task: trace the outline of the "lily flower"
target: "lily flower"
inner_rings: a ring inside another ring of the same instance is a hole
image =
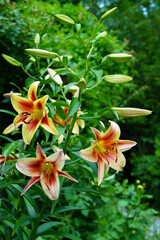
[[[22,133],[23,139],[26,144],[30,144],[31,141],[35,133],[39,126],[41,126],[46,130],[51,133],[57,135],[58,133],[53,122],[51,118],[48,117],[46,109],[46,103],[48,99],[49,96],[47,95],[39,99],[37,99],[37,89],[40,82],[39,81],[35,81],[30,87],[28,91],[28,99],[18,96],[14,94],[11,94],[11,102],[14,108],[18,113],[18,114],[14,119],[13,123],[6,128],[3,133],[3,134],[7,134],[12,132],[13,131],[22,124]]]
[[[110,120],[110,126],[106,132],[105,133],[101,132],[94,128],[91,128],[97,140],[93,141],[93,142],[91,147],[85,149],[80,151],[80,154],[82,158],[89,161],[98,163],[98,185],[100,185],[103,179],[104,175],[104,170],[108,171],[110,167],[118,172],[122,170],[126,163],[125,156],[121,153],[128,150],[132,147],[136,145],[136,142],[128,140],[121,140],[119,139],[120,135],[120,129],[118,125],[114,122]]]
[[[16,164],[16,168],[22,173],[28,176],[32,177],[25,188],[24,189],[21,195],[22,195],[36,182],[40,181],[42,187],[46,195],[52,200],[54,200],[58,198],[59,194],[60,185],[58,176],[62,176],[67,178],[73,181],[78,182],[68,174],[65,172],[61,171],[64,166],[65,162],[65,157],[63,151],[63,150],[58,151],[47,157],[46,156],[44,152],[42,150],[39,144],[37,142],[36,153],[36,158],[24,158],[18,159],[17,163]]]
[[[79,135],[79,127],[83,129],[85,127],[85,123],[84,120],[80,119],[76,119],[76,121],[73,128],[72,133],[75,134]],[[63,126],[65,127],[67,123],[68,124],[69,124],[71,119],[72,122],[72,117],[70,120],[70,118],[65,121],[57,114],[57,111],[56,111],[53,121],[55,120],[57,122],[54,122],[55,125],[59,125],[56,123],[58,123]],[[65,113],[65,117],[67,117],[69,109],[68,107],[62,107]],[[85,114],[79,109],[77,112],[77,117],[78,117],[83,114]],[[58,140],[58,144],[60,144],[63,140],[63,133]],[[52,99],[53,103],[55,100]]]
[[[16,160],[16,158],[15,157],[11,155],[7,156],[7,158],[6,158],[2,155],[0,155],[0,165],[2,165],[6,162],[10,160]]]

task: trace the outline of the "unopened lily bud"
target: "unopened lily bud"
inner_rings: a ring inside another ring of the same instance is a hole
[[[107,34],[107,32],[105,31],[101,33],[95,38],[98,39],[102,37],[105,37]]]
[[[37,46],[40,42],[40,35],[41,34],[37,33],[34,40],[34,42]]]
[[[30,57],[29,60],[29,61],[34,63],[35,61],[36,63],[36,59],[34,57]]]
[[[111,54],[107,56],[116,62],[124,62],[129,61],[132,57],[132,55],[121,53],[114,53],[116,54]]]
[[[136,183],[139,184],[140,184],[140,180],[136,180]]]
[[[124,75],[107,75],[103,77],[104,80],[108,82],[115,83],[123,83],[128,82],[132,80],[132,77]]]
[[[50,78],[50,74],[47,74],[44,79],[47,80]]]
[[[57,73],[53,70],[49,68],[48,67],[48,72],[50,76],[54,81],[56,84],[61,85],[63,84],[61,77],[58,75],[55,74]]]
[[[84,78],[81,78],[79,82],[78,81],[77,86],[81,89],[86,89],[87,86],[86,81]]]
[[[73,93],[77,91],[78,89],[79,91],[79,87],[75,85],[73,86],[71,86],[69,90],[69,91]]]
[[[57,14],[55,15],[57,19],[64,23],[71,25],[75,25],[75,24],[74,20],[69,17],[70,16],[59,14]]]
[[[145,188],[141,185],[138,185],[137,188],[138,189],[142,189]]]
[[[38,57],[47,59],[48,58],[55,58],[59,55],[56,53],[40,49],[25,49],[26,52],[35,56]]]
[[[114,14],[114,13],[117,9],[117,7],[115,7],[109,10],[101,16],[101,19],[106,19],[110,17],[110,16]]]
[[[11,98],[11,94],[16,94],[14,95],[20,96],[21,94],[21,93],[9,92],[11,93],[7,93],[3,94],[3,96],[10,99]]]
[[[14,66],[15,66],[19,67],[23,65],[18,61],[11,57],[5,54],[2,54],[2,57],[9,63]]]
[[[134,108],[128,108],[130,107],[123,108],[119,108],[113,107],[110,109],[112,109],[118,113],[118,115],[125,117],[139,117],[148,115],[152,113],[152,111],[144,109]]]
[[[54,60],[54,61],[59,62],[60,62],[60,59],[62,61],[64,56],[58,56],[60,57],[56,57]],[[66,56],[68,59],[69,60],[73,57],[69,55],[66,55]]]

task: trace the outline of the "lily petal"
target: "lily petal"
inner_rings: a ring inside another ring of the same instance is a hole
[[[35,182],[40,181],[40,177],[32,177],[32,178],[28,183],[21,194],[22,196]]]
[[[42,170],[41,166],[43,161],[39,159],[35,158],[21,158],[20,160],[19,158],[16,164],[16,168],[22,173],[28,176],[35,177],[41,176],[40,175],[42,171]]]
[[[40,82],[41,81],[36,81],[32,83],[28,91],[28,98],[32,101],[38,100],[37,99],[37,89]]]
[[[11,94],[11,101],[14,108],[18,113],[24,113],[22,112],[32,113],[33,111],[33,102],[31,100],[23,98],[23,97],[18,96],[14,94]]]
[[[15,128],[21,125],[22,123],[23,125],[23,122],[26,118],[27,117],[20,114],[18,114],[14,119],[14,123],[13,121]]]
[[[77,119],[76,122],[82,129],[85,127],[85,124],[84,120],[80,119]]]
[[[124,155],[120,152],[118,152],[117,160],[115,161],[110,157],[109,159],[108,157],[109,163],[109,167],[110,167],[117,171],[117,174],[120,170],[121,172],[124,166],[125,166],[126,162]]]
[[[102,135],[101,140],[105,141],[105,144],[110,145],[118,140],[120,136],[120,129],[117,123],[116,123],[112,121],[108,121],[111,123],[110,126],[106,132]]]
[[[58,139],[58,144],[60,145],[62,142],[64,138],[64,135],[62,133]]]
[[[5,129],[3,132],[3,134],[8,134],[12,132],[16,129],[14,123],[11,124],[6,128]]]
[[[54,153],[46,158],[46,162],[50,162],[54,163],[54,167],[59,171],[62,171],[60,170],[64,167],[65,161],[65,157],[63,151],[64,150],[59,150],[61,151],[58,151]]]
[[[34,110],[34,115],[36,113],[37,116],[39,116],[43,117],[45,114],[45,109],[46,103],[48,99],[48,97],[50,96],[46,95],[45,96],[41,98],[36,100],[36,102],[35,100],[33,104]]]
[[[98,141],[101,139],[102,135],[100,131],[99,132],[96,128],[92,128],[91,126],[91,129],[95,136]]]
[[[98,164],[98,185],[100,185],[103,179],[104,175],[105,162],[100,158],[99,157],[97,162]]]
[[[58,171],[58,175],[61,176],[65,177],[73,181],[77,182],[79,182],[68,174],[68,173],[60,171],[59,173]]]
[[[117,146],[118,150],[120,150],[122,152],[129,150],[129,149],[137,144],[136,142],[128,140],[118,140],[117,142]]]
[[[22,129],[22,133],[23,139],[26,144],[30,144],[31,141],[36,131],[40,125],[41,121],[40,121],[36,119],[31,119],[33,120],[29,123],[25,124],[23,124]]]
[[[55,135],[58,135],[58,131],[57,131],[53,122],[52,119],[47,116],[47,112],[45,112],[45,115],[41,122],[41,126],[46,130],[51,133]]]
[[[46,156],[40,146],[38,142],[37,144],[36,151],[36,158],[42,160],[46,159]]]
[[[59,183],[58,172],[54,171],[56,172],[52,173],[49,175],[42,173],[40,177],[40,181],[43,189],[46,195],[52,200],[54,200],[58,198],[59,194],[60,185]]]
[[[72,132],[73,133],[79,135],[79,127],[77,123],[75,122]]]
[[[95,145],[94,145],[90,147],[80,151],[79,154],[80,152],[81,157],[85,159],[86,160],[93,162],[96,162],[98,160],[98,156],[95,150]]]

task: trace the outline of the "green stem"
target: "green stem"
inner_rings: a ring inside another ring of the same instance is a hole
[[[37,220],[35,225],[34,226],[34,227],[31,232],[30,237],[29,236],[28,240],[34,240],[35,239],[35,235],[38,227],[39,226],[41,221],[43,217],[43,215],[45,211],[48,204],[49,199],[48,198],[47,196],[46,199],[40,212]]]
[[[74,125],[77,119],[77,112],[76,112],[73,117],[71,124],[71,126],[68,132],[65,143],[64,149],[63,150],[65,155],[69,142],[72,132]],[[78,99],[80,102],[81,93],[81,89],[79,89],[79,94]]]
[[[38,80],[36,78],[29,74],[25,68],[22,66],[24,65],[21,66],[23,71],[30,77],[35,80]]]
[[[69,142],[72,132],[75,122],[77,118],[77,112],[76,112],[73,117],[71,124],[70,130],[68,132],[67,137],[65,143],[64,150],[63,148],[64,152],[65,155]]]
[[[86,46],[87,46],[89,42],[93,39],[95,32],[96,32],[101,20],[102,19],[100,19],[95,28],[92,34],[89,39],[85,45]]]

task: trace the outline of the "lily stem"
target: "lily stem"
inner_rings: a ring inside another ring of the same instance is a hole
[[[28,240],[32,240],[36,239],[35,234],[39,225],[40,225],[40,223],[43,217],[43,215],[45,211],[48,204],[49,199],[48,198],[47,196],[46,199],[44,203],[43,204],[42,208],[40,212],[37,220],[35,226],[34,224],[34,228],[33,228],[29,237]]]
[[[71,124],[70,130],[68,132],[67,137],[65,143],[64,149],[63,150],[65,155],[69,142],[72,132],[75,122],[77,118],[77,112],[76,112],[73,117]]]
[[[21,66],[23,71],[30,77],[35,80],[37,80],[35,77],[28,73],[28,71],[22,66],[24,65]]]

